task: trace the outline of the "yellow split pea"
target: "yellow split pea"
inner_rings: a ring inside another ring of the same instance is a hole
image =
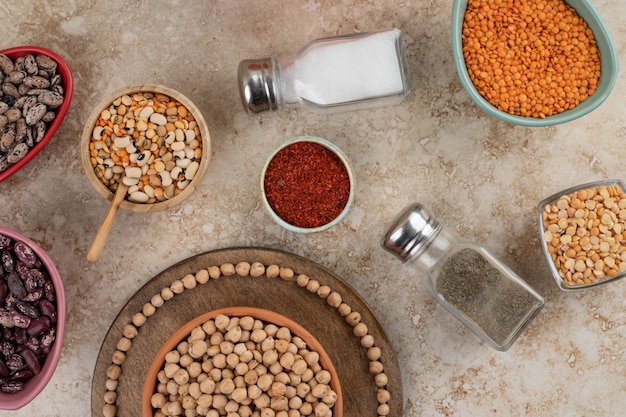
[[[626,193],[618,186],[603,186],[579,191],[560,197],[557,201],[546,206],[542,214],[544,235],[549,253],[563,281],[570,286],[584,285],[615,276],[626,271]]]
[[[462,37],[464,58],[470,78],[480,94],[492,105],[509,114],[539,118],[544,118],[573,108],[594,94],[600,82],[601,65],[600,54],[592,31],[574,9],[562,0],[469,0],[464,17]]]

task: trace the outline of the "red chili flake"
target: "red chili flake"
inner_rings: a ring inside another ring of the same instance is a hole
[[[264,176],[264,188],[267,199],[274,212],[284,221],[294,226],[304,228],[315,228],[329,223],[341,214],[348,202],[350,191],[350,182],[347,170],[341,159],[329,149],[317,143],[304,141],[293,143],[280,150],[269,163]]]

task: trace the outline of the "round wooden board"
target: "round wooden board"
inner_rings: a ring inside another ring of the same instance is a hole
[[[352,333],[352,329],[336,309],[329,306],[324,299],[298,286],[294,281],[285,281],[278,278],[269,279],[265,275],[256,278],[233,275],[210,281],[176,295],[168,301],[139,329],[139,333],[133,340],[122,369],[117,390],[117,417],[135,417],[141,415],[141,394],[144,379],[153,357],[170,335],[187,322],[204,313],[216,309],[235,306],[257,307],[275,311],[292,319],[308,329],[325,347],[336,368],[343,391],[345,417],[376,417],[378,404],[376,396],[377,390],[373,375],[369,373],[369,362],[366,351]],[[403,403],[400,371],[395,353],[383,329],[371,310],[360,296],[348,285],[325,268],[303,257],[276,250],[257,248],[234,248],[212,251],[189,258],[161,272],[141,288],[124,306],[109,329],[98,356],[92,382],[92,417],[101,417],[104,404],[106,374],[118,341],[122,336],[124,326],[131,322],[132,315],[141,311],[144,304],[175,280],[209,267],[226,263],[259,262],[266,266],[272,264],[293,269],[296,274],[304,274],[339,293],[347,304],[360,313],[382,354],[381,360],[389,380],[387,387],[391,394],[389,404],[391,416],[401,416]]]

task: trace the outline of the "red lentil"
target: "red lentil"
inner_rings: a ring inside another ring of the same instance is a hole
[[[463,23],[463,52],[469,75],[480,94],[490,103],[502,111],[517,115],[542,118],[571,109],[593,94],[600,82],[600,54],[592,31],[574,9],[562,0],[469,0]]]
[[[322,226],[332,221],[339,216],[348,203],[350,191],[350,182],[347,170],[341,159],[329,149],[317,143],[304,141],[291,144],[280,150],[269,163],[264,176],[264,188],[268,202],[277,215],[286,222],[294,226],[304,228],[313,228]]]

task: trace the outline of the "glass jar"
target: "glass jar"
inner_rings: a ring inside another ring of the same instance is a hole
[[[410,91],[405,52],[400,29],[377,31],[315,39],[296,53],[241,61],[238,70],[238,79],[241,98],[245,109],[250,113],[269,111],[284,112],[288,107],[303,106],[318,112],[335,112],[364,109],[400,103]]]
[[[454,316],[462,322],[483,341],[496,350],[505,351],[512,345],[532,318],[543,308],[544,299],[523,280],[482,246],[473,242],[453,236],[420,204],[413,204],[403,211],[385,235],[382,246],[401,260],[414,266],[430,294]]]

